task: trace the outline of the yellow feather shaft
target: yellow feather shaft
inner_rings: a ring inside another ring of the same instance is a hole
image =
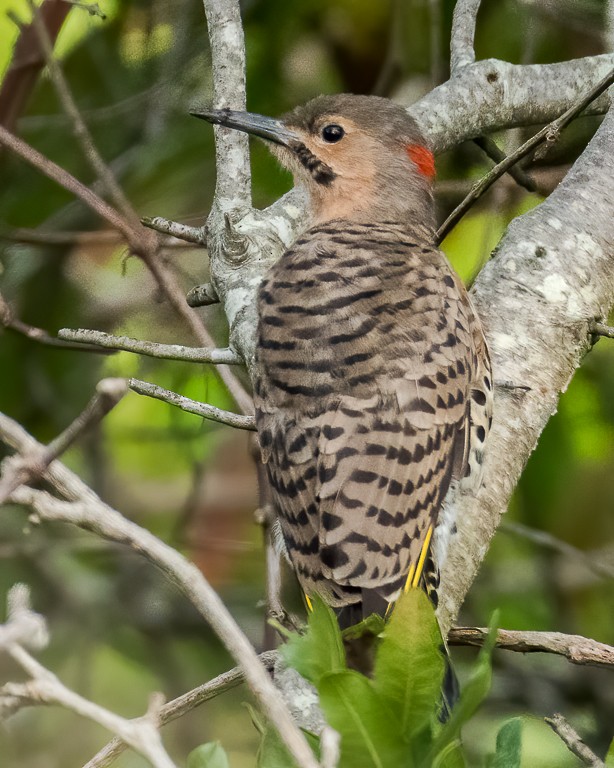
[[[429,526],[425,538],[420,554],[417,566],[416,567],[411,586],[415,588],[418,586],[422,573],[424,565],[428,552],[433,530],[433,526]]]

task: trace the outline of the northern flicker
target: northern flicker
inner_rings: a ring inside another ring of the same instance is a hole
[[[403,589],[424,586],[436,602],[437,573],[431,562],[442,559],[454,521],[449,509],[442,511],[447,492],[456,484],[479,487],[482,453],[491,421],[492,383],[489,356],[480,322],[463,284],[435,243],[435,217],[432,187],[435,160],[415,122],[402,107],[377,96],[340,95],[319,97],[276,120],[248,113],[223,110],[196,113],[207,121],[244,131],[267,140],[276,157],[308,191],[312,224],[267,272],[258,294],[259,317],[255,393],[257,427],[287,553],[308,601],[316,593],[337,611],[341,626],[348,626],[375,612],[384,615]]]

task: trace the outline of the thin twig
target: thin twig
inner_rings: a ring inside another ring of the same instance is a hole
[[[187,692],[163,705],[158,714],[160,727],[180,717],[202,704],[242,684],[246,680],[240,667],[236,667],[219,675],[210,681]],[[125,751],[126,745],[117,737],[112,740],[84,765],[83,768],[108,768],[117,757]],[[260,662],[268,671],[272,670],[279,656],[276,651],[269,651],[259,655]]]
[[[59,339],[75,343],[77,347],[81,344],[91,345],[113,350],[130,352],[156,358],[200,363],[223,364],[241,364],[243,361],[235,351],[229,348],[216,348],[212,349],[171,344],[165,344],[140,340],[124,336],[114,336],[101,331],[86,329],[59,329],[58,334]]]
[[[436,234],[436,242],[440,243],[456,224],[493,183],[505,173],[516,163],[545,141],[551,143],[557,140],[561,130],[603,92],[614,83],[614,70],[611,70],[608,75],[603,78],[569,109],[556,119],[542,129],[503,161],[494,167],[491,171],[475,184],[470,192],[462,202],[448,217],[438,230]]]
[[[244,673],[246,681],[267,717],[283,737],[300,768],[317,768],[317,762],[304,737],[292,719],[254,649],[234,620],[225,605],[197,567],[177,551],[146,530],[125,518],[121,514],[104,503],[88,488],[86,496],[72,502],[66,502],[46,492],[22,486],[13,493],[12,501],[31,507],[38,519],[66,522],[115,542],[123,544],[142,554],[163,571],[180,589],[211,626]]]
[[[460,69],[475,62],[474,42],[477,14],[482,0],[457,0],[453,14],[450,47],[450,68],[453,76]]]
[[[555,714],[551,718],[547,717],[543,719],[561,739],[570,751],[584,763],[592,768],[605,768],[605,764],[584,742],[579,735],[565,719],[561,714]]]
[[[123,242],[122,234],[111,230],[87,231],[61,231],[55,232],[26,228],[17,228],[9,230],[0,229],[0,239],[18,243],[37,245],[51,246],[114,245]],[[161,247],[168,249],[184,249],[192,247],[189,242],[173,237],[167,237],[160,240]]]
[[[72,350],[91,352],[99,354],[109,354],[111,353],[99,347],[83,344],[77,344],[61,340],[49,334],[43,329],[28,324],[15,317],[12,310],[0,294],[0,322],[6,329],[24,336],[43,345]]]
[[[76,196],[102,218],[108,221],[110,225],[122,233],[132,248],[136,250],[141,248],[142,244],[135,236],[134,231],[126,219],[100,197],[79,181],[67,171],[44,156],[24,141],[13,134],[4,127],[0,125],[0,143],[7,147],[13,152],[40,171],[46,176]]]
[[[172,236],[186,242],[198,245],[206,245],[206,233],[203,227],[195,227],[170,220],[159,216],[154,217],[142,217],[140,220],[143,226],[163,234]]]
[[[503,649],[523,653],[543,652],[563,656],[573,663],[580,665],[598,666],[610,669],[614,667],[614,647],[596,641],[579,635],[571,635],[555,632],[521,631],[499,629],[497,635],[496,646]],[[487,638],[489,632],[488,628],[468,627],[455,627],[450,630],[448,637],[449,645],[463,645],[482,646]]]
[[[45,62],[32,21],[28,24],[18,24],[20,31],[19,37],[14,45],[10,64],[4,74],[0,94],[0,125],[12,130],[28,99],[44,66]],[[40,12],[50,39],[55,40],[71,8],[68,4],[59,0],[44,0],[40,7]]]
[[[19,454],[3,461],[3,472],[0,478],[0,505],[21,485],[43,476],[51,463],[68,449],[77,438],[91,426],[101,421],[119,402],[128,390],[126,379],[107,378],[100,381],[96,387],[96,392],[80,415],[59,435],[43,449]]]
[[[72,94],[61,67],[53,52],[53,46],[41,17],[38,9],[33,0],[28,0],[33,17],[33,22],[42,48],[44,53],[49,74],[63,109],[73,126],[73,132],[80,145],[84,156],[102,184],[104,189],[117,209],[123,212],[131,221],[133,227],[138,218],[135,212],[116,179],[110,167],[104,162],[95,145],[92,137],[73,98]]]
[[[487,136],[482,136],[474,139],[474,143],[491,159],[496,163],[500,163],[504,161],[506,157],[505,153],[500,149],[494,140]],[[518,165],[513,165],[508,171],[509,175],[516,181],[518,185],[530,192],[536,192],[536,182]]]
[[[241,429],[252,431],[256,429],[254,417],[249,415],[242,415],[223,410],[211,405],[199,402],[165,389],[156,385],[136,379],[130,378],[128,382],[129,388],[138,394],[154,398],[178,407],[182,410],[202,417],[211,420]]]
[[[42,632],[46,643],[48,636],[44,619],[30,610],[28,589],[23,585],[16,585],[9,594],[9,616],[7,624],[0,627],[1,648],[31,677],[26,683],[7,683],[0,690],[0,710],[11,712],[18,706],[41,704],[57,704],[99,724],[116,734],[131,747],[146,758],[156,768],[177,768],[162,745],[158,729],[158,719],[161,702],[159,696],[152,697],[147,714],[142,718],[128,720],[84,698],[68,688],[48,669],[39,663],[25,648],[33,646],[29,634],[35,628],[39,640]]]
[[[608,564],[546,532],[529,527],[519,523],[505,522],[500,525],[500,530],[522,537],[542,546],[558,552],[568,557],[574,558],[580,562],[588,569],[602,578],[614,579],[614,566]]]

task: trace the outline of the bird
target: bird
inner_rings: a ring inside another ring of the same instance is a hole
[[[403,591],[421,586],[437,606],[439,570],[457,523],[449,495],[458,487],[476,492],[481,482],[483,457],[492,418],[493,389],[490,359],[481,321],[462,282],[436,243],[436,218],[433,190],[434,156],[417,124],[404,107],[383,97],[339,94],[317,97],[277,119],[230,109],[193,111],[194,116],[265,139],[277,160],[294,174],[295,183],[306,189],[310,210],[309,225],[265,274],[258,292],[258,319],[254,391],[257,427],[262,456],[269,478],[283,547],[309,604],[316,595],[335,610],[341,628],[353,626],[374,613],[386,617]]]

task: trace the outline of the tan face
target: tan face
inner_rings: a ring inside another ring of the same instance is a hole
[[[397,185],[409,185],[417,172],[416,162],[407,146],[400,140],[379,140],[347,116],[332,114],[317,117],[307,130],[288,121],[288,126],[299,139],[293,147],[271,146],[272,150],[282,164],[292,171],[296,181],[307,186],[311,201],[314,224],[337,218],[356,218],[378,206],[387,192]]]

